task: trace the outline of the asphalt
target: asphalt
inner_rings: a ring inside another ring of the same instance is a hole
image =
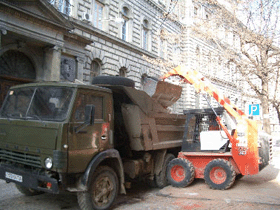
[[[222,191],[210,189],[203,179],[197,179],[189,186],[185,188],[177,188],[170,186],[160,189],[154,189],[147,187],[144,183],[132,184],[132,188],[128,191],[127,195],[120,195],[117,199],[112,209],[119,210],[177,210],[200,209],[247,209],[251,210],[260,209],[280,209],[280,148],[275,148],[274,157],[270,165],[261,171],[258,175],[250,176],[246,176],[236,182],[230,189]],[[8,184],[0,179],[0,210],[50,210],[59,210],[63,209],[72,210],[78,210],[79,208],[75,194],[63,194],[59,195],[45,194],[31,197],[27,197],[18,192],[13,184]]]

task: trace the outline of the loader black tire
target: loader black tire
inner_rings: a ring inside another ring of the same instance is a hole
[[[163,188],[168,185],[167,172],[167,167],[170,161],[176,158],[175,157],[173,154],[169,153],[165,155],[164,162],[163,161],[162,169],[159,174],[155,176],[155,178],[156,184],[158,188]]]
[[[118,194],[119,190],[119,183],[117,175],[113,169],[107,166],[101,166],[97,168],[97,169],[94,173],[91,178],[91,181],[88,188],[88,191],[84,192],[78,192],[77,196],[79,205],[82,210],[102,210],[109,209],[115,200]]]
[[[193,165],[189,160],[181,158],[176,158],[169,162],[167,169],[167,177],[169,182],[172,186],[181,188],[185,187],[189,185],[193,182],[195,174],[195,170]]]
[[[210,162],[209,162],[205,168],[204,173],[204,177],[205,181],[209,186],[210,188],[215,189],[221,190],[225,190],[231,187],[235,181],[236,173],[232,165],[229,161],[222,159],[215,159]]]
[[[15,185],[18,190],[18,191],[27,196],[33,196],[43,194],[44,192],[36,190],[29,188],[19,185],[15,184],[17,185]]]
[[[243,178],[244,176],[245,175],[239,174],[237,175],[236,176],[235,180],[239,180]]]
[[[118,85],[123,86],[130,87],[134,88],[135,86],[135,82],[132,80],[128,78],[117,76],[96,76],[98,77],[94,77],[92,81],[92,84],[97,85],[95,84],[102,85]]]

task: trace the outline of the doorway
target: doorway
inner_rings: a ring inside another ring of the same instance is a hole
[[[32,82],[35,81],[36,77],[36,73],[35,68],[32,62],[28,56],[21,52],[16,50],[8,50],[0,56],[0,107],[1,107],[8,90],[10,87],[15,85]]]

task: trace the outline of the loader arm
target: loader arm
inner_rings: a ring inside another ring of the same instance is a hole
[[[257,124],[255,121],[248,119],[244,112],[239,109],[226,97],[207,79],[203,75],[197,71],[193,70],[189,70],[184,66],[179,66],[166,73],[162,78],[163,80],[171,76],[178,76],[182,78],[186,83],[193,85],[197,92],[207,93],[212,97],[236,120],[237,124],[237,128],[235,134],[231,135],[228,130],[219,117],[216,119],[218,123],[225,132],[227,136],[232,144],[232,156],[237,165],[240,172],[244,175],[250,175],[257,174],[259,170],[258,138]]]

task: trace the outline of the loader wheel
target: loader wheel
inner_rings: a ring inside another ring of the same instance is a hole
[[[29,188],[19,185],[15,184],[17,185],[15,185],[18,190],[18,191],[27,196],[33,196],[43,194],[44,192],[36,190]]]
[[[102,166],[98,168],[97,169],[94,173],[91,180],[88,191],[84,192],[78,192],[77,196],[79,205],[82,210],[104,210],[110,208],[118,194],[119,186],[118,178],[114,170],[107,166]]]
[[[215,189],[224,190],[230,188],[233,184],[235,180],[236,174],[234,169],[232,165],[229,161],[222,159],[215,159],[208,163],[206,167],[205,166],[204,177],[205,181],[209,186],[210,188]]]
[[[239,174],[237,175],[236,176],[235,180],[239,180],[243,178],[244,176],[245,175]]]
[[[175,158],[175,156],[174,155],[169,153],[170,154],[166,154],[166,156],[165,156],[161,172],[157,175],[156,174],[155,179],[157,187],[162,188],[163,188],[168,185],[167,174],[167,167],[169,162]]]
[[[195,172],[193,164],[188,160],[181,158],[175,158],[177,159],[173,159],[168,165],[167,170],[167,177],[170,184],[175,187],[181,187],[179,188],[185,187],[189,185],[193,182],[195,174]]]

